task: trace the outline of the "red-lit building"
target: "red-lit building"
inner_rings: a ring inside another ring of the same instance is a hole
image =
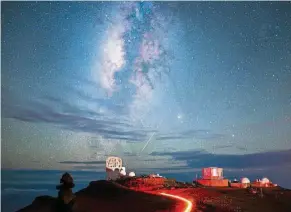
[[[209,167],[207,168],[203,168],[202,171],[202,178],[197,180],[197,183],[205,186],[218,187],[227,187],[228,185],[228,180],[223,178],[223,170],[222,168],[214,167]]]
[[[263,179],[256,181],[251,184],[253,188],[254,187],[259,187],[257,188],[264,187],[276,187],[277,185],[278,184],[274,184],[267,178],[263,178]]]
[[[202,171],[202,179],[223,179],[223,169],[221,168],[214,167],[211,167],[207,168],[203,168]]]

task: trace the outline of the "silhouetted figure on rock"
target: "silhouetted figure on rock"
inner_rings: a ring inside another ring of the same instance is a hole
[[[69,173],[65,173],[62,176],[61,180],[60,178],[60,185],[59,185],[55,188],[60,191],[58,192],[57,207],[57,211],[60,212],[71,212],[75,201],[75,196],[73,193],[72,189],[75,185],[72,177]]]

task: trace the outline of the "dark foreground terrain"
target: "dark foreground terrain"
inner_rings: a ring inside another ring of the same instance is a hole
[[[118,184],[106,181],[95,181],[90,183],[88,187],[76,193],[76,201],[72,211],[81,212],[99,212],[124,211],[137,212],[172,211],[183,212],[185,207],[185,203],[158,195],[162,192],[180,196],[189,200],[193,203],[193,207],[192,211],[229,211],[268,212],[291,212],[291,190],[283,189],[279,187],[273,188],[266,188],[262,189],[263,197],[260,192],[256,194],[250,193],[247,189],[229,188],[191,188],[161,189],[145,193],[138,191],[134,191]],[[47,196],[43,196],[35,199],[32,204],[20,210],[22,212],[33,212],[40,211],[47,212],[55,210],[56,198]]]
[[[118,212],[127,211],[136,212],[165,211],[175,211],[176,202],[171,199],[166,198],[162,196],[155,195],[131,190],[127,188],[114,183],[101,180],[103,181],[95,181],[91,182],[87,188],[83,189],[76,193],[76,201],[73,208],[73,212],[91,212],[96,211],[101,212],[120,211]],[[42,196],[35,199],[32,204],[18,211],[25,212],[48,212],[55,211],[57,198],[48,196]]]

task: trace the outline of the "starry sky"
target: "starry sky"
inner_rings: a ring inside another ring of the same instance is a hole
[[[112,155],[122,157],[126,166],[133,170],[148,172],[154,170],[169,172],[190,172],[205,166],[220,166],[230,171],[244,170],[250,173],[277,170],[291,175],[287,170],[291,164],[291,2],[2,2],[1,67],[2,168],[25,169],[63,169],[103,171],[106,157]]]

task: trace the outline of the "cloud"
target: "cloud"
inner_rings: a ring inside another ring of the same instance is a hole
[[[73,90],[72,95],[79,99],[83,100],[86,102],[91,103],[113,114],[124,115],[126,114],[127,110],[126,106],[123,104],[118,104],[112,101],[111,99],[107,98],[99,98],[92,95],[92,93],[86,93],[85,94],[84,89],[78,89],[71,87],[67,90]],[[88,82],[84,80],[84,84]]]
[[[8,101],[2,103],[2,116],[5,118],[11,118],[26,122],[39,123],[47,123],[58,126],[71,131],[78,132],[85,132],[101,136],[105,139],[120,140],[131,142],[145,142],[154,131],[155,133],[155,140],[162,140],[191,139],[193,138],[209,140],[222,138],[224,135],[205,130],[190,130],[174,133],[168,133],[161,134],[156,130],[144,127],[140,128],[133,126],[131,120],[128,120],[126,114],[120,113],[118,116],[113,113],[98,111],[72,104],[60,98],[51,96],[48,96],[38,99],[38,101],[33,101],[20,104],[14,104]],[[110,108],[117,113],[123,109],[122,107],[116,106],[109,100],[98,99],[94,99],[105,108],[109,105]]]
[[[225,136],[224,134],[214,133],[208,130],[188,130],[186,131],[175,133],[161,134],[156,136],[156,140],[169,140],[186,139],[191,138],[208,140],[217,139],[223,138]]]
[[[178,171],[185,170],[183,171],[191,169],[187,166],[180,166],[178,167],[169,167],[153,168],[142,168],[138,169],[139,172],[148,173],[158,173],[158,172],[162,173],[173,172],[173,173]]]
[[[63,164],[70,164],[74,165],[81,164],[96,165],[105,165],[106,163],[106,161],[61,161],[58,163]]]
[[[240,155],[212,154],[208,152],[204,151],[197,150],[195,151],[190,151],[168,152],[154,152],[149,155],[156,156],[171,156],[174,160],[181,161],[187,161],[188,167],[194,167],[198,168],[216,166],[226,168],[242,169],[247,168],[256,168],[273,167],[287,165],[291,165],[291,150],[278,151],[268,152],[264,152],[249,154]]]
[[[98,179],[104,179],[106,174],[104,167],[96,166],[82,165],[84,166],[80,165],[76,165],[78,166],[72,166],[74,167],[70,168],[71,170],[82,171],[95,171],[93,172],[97,174],[95,175],[99,175]],[[93,178],[88,180],[84,180],[82,181],[87,182],[91,180],[96,180],[96,178]]]
[[[129,141],[133,142],[144,141],[150,132],[150,130],[138,129],[133,126],[122,116],[116,117],[111,117],[105,114],[88,109],[79,107],[76,105],[72,105],[60,99],[54,97],[50,97],[39,101],[34,101],[21,105],[9,104],[5,103],[2,109],[2,115],[5,118],[11,118],[26,122],[41,123],[47,123],[59,126],[65,129],[77,132],[84,132],[99,135],[106,139],[113,139]]]
[[[125,152],[124,151],[124,156],[137,156],[137,153]]]

